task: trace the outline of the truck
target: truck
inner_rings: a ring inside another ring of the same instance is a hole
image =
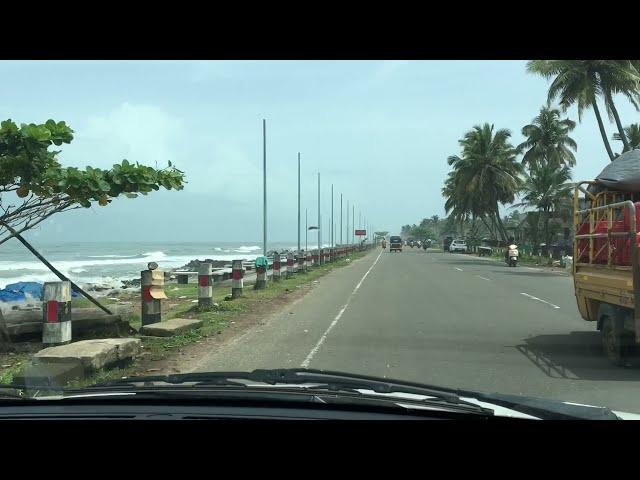
[[[596,180],[579,182],[575,187],[573,201],[574,225],[573,256],[572,272],[578,309],[583,319],[594,323],[600,332],[603,350],[612,363],[619,366],[628,366],[637,353],[640,342],[640,259],[639,254],[640,230],[640,150],[634,150],[623,154],[605,168]]]

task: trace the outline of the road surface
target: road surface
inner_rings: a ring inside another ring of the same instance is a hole
[[[321,279],[313,290],[283,311],[265,319],[264,325],[251,330],[203,359],[196,369],[201,371],[304,367],[345,371],[468,389],[527,395],[581,403],[640,413],[640,369],[612,367],[602,353],[599,334],[593,323],[582,320],[577,310],[571,276],[523,266],[510,268],[497,261],[459,254],[438,253],[406,248],[400,253],[376,250],[347,267],[335,270]]]

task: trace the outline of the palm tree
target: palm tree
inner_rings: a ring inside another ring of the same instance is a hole
[[[501,129],[494,132],[494,126],[487,123],[481,126],[475,125],[459,142],[462,148],[462,156],[450,156],[447,161],[452,168],[442,193],[447,198],[445,210],[462,219],[488,217],[503,239],[508,238],[499,213],[499,204],[512,203],[520,185],[520,175],[523,170],[522,165],[516,161],[517,150],[509,143],[510,133],[507,129]]]
[[[623,144],[623,152],[632,149],[624,136],[624,130],[616,107],[613,100],[614,95],[619,94],[625,96],[636,109],[640,110],[640,70],[638,70],[638,61],[626,60],[609,60],[605,61],[599,61],[599,75],[606,106],[609,118],[614,120],[618,129],[618,133]]]
[[[549,223],[554,215],[558,215],[570,199],[573,186],[570,182],[571,178],[571,173],[568,167],[548,163],[534,166],[529,173],[524,173],[524,182],[520,190],[522,202],[514,206],[523,206],[538,209],[537,220],[541,220],[543,224],[543,233],[546,244],[550,244]],[[534,230],[537,238],[537,226]]]
[[[438,223],[439,221],[439,216],[437,215],[433,215],[431,218],[431,222],[434,229],[434,232],[437,239],[439,235]]]
[[[578,107],[578,116],[581,121],[583,111],[587,108],[593,108],[604,144],[611,161],[615,158],[610,146],[597,102],[599,96],[603,96],[609,116],[614,118],[620,134],[622,135],[622,125],[612,97],[619,92],[628,98],[637,109],[639,105],[640,79],[639,62],[634,60],[534,60],[527,63],[527,70],[553,80],[549,88],[548,97],[549,102],[559,96],[561,106],[565,111],[574,104]]]
[[[628,146],[628,150],[640,149],[640,124],[635,123],[628,126],[623,129],[623,134],[621,135],[618,133],[614,133],[613,139],[619,141],[623,141],[623,139],[626,139],[626,145]]]
[[[541,108],[539,114],[533,119],[532,123],[522,128],[522,135],[528,139],[516,147],[519,153],[525,152],[521,162],[531,168],[539,165],[543,162],[559,165],[574,166],[576,161],[573,152],[577,151],[577,143],[568,135],[577,125],[570,119],[561,119],[560,111],[547,105]]]

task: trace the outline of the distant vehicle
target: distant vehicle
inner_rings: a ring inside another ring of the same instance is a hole
[[[403,243],[401,237],[397,236],[391,236],[390,239],[390,244],[389,248],[390,252],[392,252],[396,251],[401,252],[402,250]]]
[[[465,240],[453,240],[449,246],[449,250],[451,253],[456,252],[462,252],[466,253],[467,251],[467,245]]]
[[[453,240],[453,237],[449,236],[446,236],[443,242],[443,250],[445,251],[449,251],[449,249],[450,245]]]

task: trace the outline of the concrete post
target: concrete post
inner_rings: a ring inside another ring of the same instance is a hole
[[[233,299],[241,297],[243,293],[243,280],[244,272],[242,262],[242,260],[232,260],[232,297]]]
[[[273,263],[273,273],[272,278],[274,282],[279,282],[281,278],[281,259],[280,254],[276,253],[274,254]]]
[[[303,273],[305,273],[305,264],[304,266],[305,260],[305,255],[304,251],[300,251],[298,254],[298,272]]]
[[[305,273],[309,271],[310,267],[310,255],[308,251],[305,251],[304,256],[304,269]]]
[[[256,281],[254,287],[255,290],[259,290],[266,289],[267,279],[267,265],[260,265],[256,267]]]
[[[164,272],[157,269],[157,264],[150,262],[148,270],[141,271],[141,297],[142,303],[141,320],[142,326],[162,321],[162,307],[161,300],[167,298],[164,289]]]
[[[71,305],[71,285],[69,281],[61,281],[57,282],[48,282],[44,283],[43,301],[43,330],[42,343],[46,346],[50,346],[66,344],[70,343],[72,338]]]
[[[199,290],[198,305],[201,307],[213,305],[213,288],[212,265],[211,263],[201,263],[199,266],[198,278]]]
[[[288,253],[287,256],[287,272],[286,277],[289,278],[293,277],[294,271],[294,258],[292,253]]]

